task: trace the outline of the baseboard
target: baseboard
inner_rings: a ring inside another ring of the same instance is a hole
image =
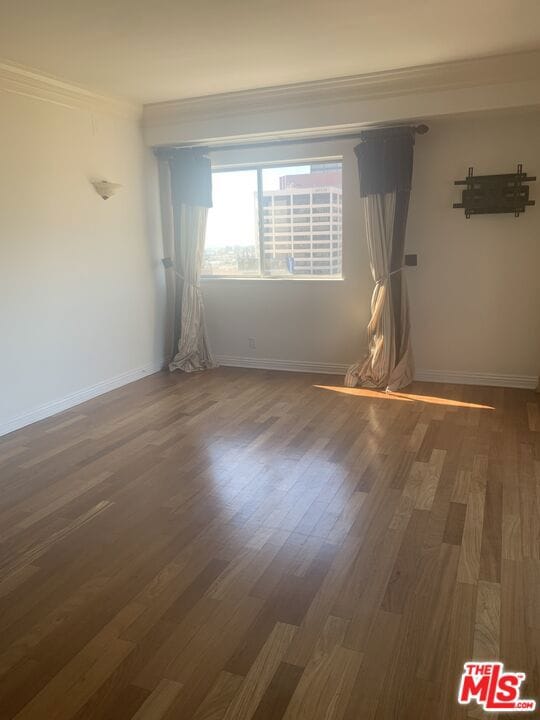
[[[488,373],[428,370],[416,370],[415,379],[420,381],[456,384],[466,384],[515,388],[534,389],[538,383],[538,377],[533,376],[508,375]],[[236,367],[310,373],[340,375],[344,376],[348,367],[347,363],[331,363],[304,361],[293,361],[276,359],[229,356],[216,356],[220,365]]]
[[[415,372],[415,379],[421,381],[444,383],[489,386],[528,389],[535,389],[538,383],[538,376],[513,375],[490,373],[451,371],[419,370]]]
[[[233,356],[219,355],[215,357],[219,364],[223,366],[260,369],[307,373],[326,374],[344,375],[348,367],[348,364],[288,360],[261,358],[256,358]]]
[[[9,420],[0,425],[0,436],[4,435],[26,426],[54,415],[98,396],[160,371],[165,366],[165,361],[157,361],[142,367],[125,372],[57,400],[42,405]]]

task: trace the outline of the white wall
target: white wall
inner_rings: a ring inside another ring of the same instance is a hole
[[[479,174],[511,172],[519,160],[530,174],[540,173],[540,114],[523,112],[502,117],[490,115],[431,122],[431,132],[416,141],[414,181],[407,235],[407,251],[418,253],[418,267],[406,269],[410,292],[414,350],[418,369],[431,371],[529,376],[537,375],[540,368],[540,204],[516,219],[511,215],[489,215],[465,219],[462,211],[452,209],[452,203],[459,200],[459,190],[452,185],[455,179],[462,178],[471,164]],[[346,364],[362,356],[365,350],[365,328],[368,320],[371,287],[362,218],[359,210],[356,160],[352,151],[353,141],[267,150],[264,156],[252,151],[222,153],[212,159],[218,163],[344,155],[344,281],[203,280],[211,345],[216,355],[313,363]],[[248,349],[248,337],[256,338],[256,350]],[[532,197],[539,197],[533,182]]]
[[[407,234],[407,249],[419,253],[419,267],[409,273],[413,326],[413,339],[418,368],[429,370],[488,373],[519,376],[536,376],[540,370],[540,196],[536,182],[531,183],[531,196],[538,203],[516,219],[512,214],[476,216],[466,220],[462,210],[452,209],[452,202],[460,201],[460,188],[453,186],[453,180],[464,178],[470,165],[479,174],[513,172],[520,161],[529,175],[540,175],[540,112],[529,112],[499,117],[481,116],[433,123],[431,132],[416,143],[414,183]]]
[[[0,92],[0,343],[0,432],[47,414],[47,408],[58,409],[68,396],[84,397],[97,385],[132,378],[156,365],[163,356],[163,280],[159,262],[161,239],[156,219],[156,192],[150,151],[142,146],[138,117],[121,117],[64,107],[26,96]],[[95,176],[122,183],[124,188],[113,198],[103,202],[89,182]],[[152,187],[144,187],[148,178]]]

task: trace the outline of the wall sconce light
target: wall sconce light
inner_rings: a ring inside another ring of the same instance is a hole
[[[104,200],[108,199],[117,193],[122,187],[122,185],[117,183],[113,183],[105,180],[96,180],[91,182],[96,191]]]

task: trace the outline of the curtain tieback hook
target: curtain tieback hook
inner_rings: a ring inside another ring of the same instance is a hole
[[[384,283],[386,280],[390,279],[390,277],[396,274],[401,272],[405,266],[402,266],[398,268],[385,275],[384,275],[380,278],[376,279],[375,282],[376,285]]]
[[[199,283],[190,283],[190,282],[186,280],[185,276],[178,272],[178,271],[174,271],[177,278],[181,280],[181,281],[190,285],[198,290],[202,289]]]

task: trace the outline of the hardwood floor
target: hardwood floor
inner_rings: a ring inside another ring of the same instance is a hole
[[[341,388],[341,378],[224,368],[196,376],[157,374],[0,439],[0,718],[23,720],[162,720],[387,720],[433,720],[484,716],[476,708],[457,705],[457,684],[466,659],[500,659],[511,669],[528,673],[522,695],[540,700],[540,441],[539,396],[530,391],[416,383],[409,393],[391,395]]]

